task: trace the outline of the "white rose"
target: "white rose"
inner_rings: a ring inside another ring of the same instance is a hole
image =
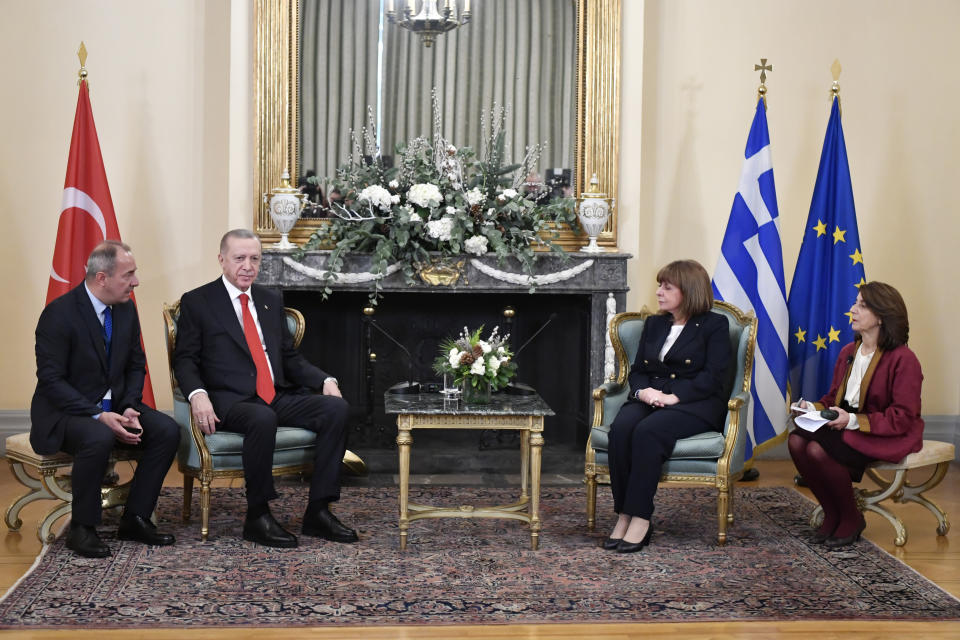
[[[474,235],[466,240],[464,243],[464,248],[466,252],[479,256],[483,255],[487,252],[488,244],[488,240],[485,236],[479,235]]]
[[[451,215],[455,215],[457,213],[457,209],[455,207],[451,206],[447,206],[445,210],[447,214]]]
[[[471,374],[480,375],[484,375],[486,371],[485,364],[482,359],[476,359],[472,365],[470,371]]]
[[[497,372],[500,366],[501,362],[497,357],[491,356],[488,361],[488,366],[491,371],[495,373]]]
[[[482,203],[484,199],[482,192],[478,188],[474,188],[465,193],[465,198],[468,203],[472,206],[478,205]]]
[[[439,206],[443,199],[439,189],[436,185],[425,183],[419,183],[411,186],[408,192],[407,197],[409,201],[419,206],[427,208],[435,208]]]
[[[416,212],[412,212],[409,217],[410,222],[422,222],[422,219],[420,215]]]
[[[497,354],[501,356],[505,353],[505,349],[503,346],[499,346],[497,349]]]
[[[451,366],[455,368],[459,366],[462,353],[456,348],[451,348],[449,355],[448,360]]]
[[[448,217],[444,217],[438,220],[431,220],[426,223],[428,236],[441,241],[449,241],[451,238],[453,223],[453,219]]]
[[[490,352],[492,349],[491,345],[487,342],[482,340],[477,343],[485,354]]]
[[[390,199],[392,204],[399,204],[400,200],[400,196],[397,194],[393,194]]]
[[[368,203],[379,208],[384,211],[389,211],[391,206],[391,194],[383,187],[379,185],[370,185],[361,190],[358,196],[359,201]]]

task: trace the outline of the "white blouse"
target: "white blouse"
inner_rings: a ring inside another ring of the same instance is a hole
[[[859,404],[861,385],[864,377],[876,352],[876,350],[868,355],[863,354],[861,345],[857,350],[853,361],[851,365],[850,373],[847,379],[847,384],[844,398],[849,405],[855,409],[859,408]],[[858,425],[855,413],[851,413],[846,429],[857,429]]]
[[[662,363],[667,353],[676,341],[684,328],[684,324],[672,326],[668,335],[659,354],[659,358]]]

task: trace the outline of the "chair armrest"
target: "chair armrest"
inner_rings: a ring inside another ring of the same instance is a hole
[[[594,416],[592,428],[598,428],[605,431],[609,430],[609,424],[615,416],[620,407],[626,402],[629,391],[629,387],[614,381],[608,381],[593,390],[594,408]]]
[[[739,473],[743,468],[745,455],[747,410],[751,399],[750,392],[741,391],[731,397],[728,403],[728,414],[725,425],[724,434],[724,451],[718,462],[718,475],[724,475],[728,473]]]

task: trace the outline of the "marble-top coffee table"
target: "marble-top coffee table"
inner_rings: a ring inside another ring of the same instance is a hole
[[[399,462],[399,515],[400,549],[406,548],[409,523],[415,520],[429,518],[509,518],[529,522],[532,549],[537,550],[541,526],[539,511],[539,498],[544,417],[555,414],[539,395],[510,395],[506,393],[493,394],[489,404],[466,404],[459,400],[450,400],[438,393],[414,395],[396,395],[387,393],[385,397],[385,413],[397,414]],[[452,507],[441,507],[409,503],[410,450],[413,442],[412,429],[444,429],[521,430],[521,487],[518,501],[509,505],[489,506],[464,505]]]

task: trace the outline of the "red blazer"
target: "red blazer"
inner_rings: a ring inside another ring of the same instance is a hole
[[[921,416],[921,388],[923,377],[920,364],[914,353],[907,346],[903,345],[886,352],[878,348],[865,374],[861,387],[857,418],[859,429],[843,431],[843,439],[848,445],[867,456],[884,461],[898,462],[910,453],[920,451],[923,445],[924,422]],[[846,392],[847,380],[854,356],[860,341],[845,346],[837,359],[830,391],[817,404],[818,409],[839,405]]]

